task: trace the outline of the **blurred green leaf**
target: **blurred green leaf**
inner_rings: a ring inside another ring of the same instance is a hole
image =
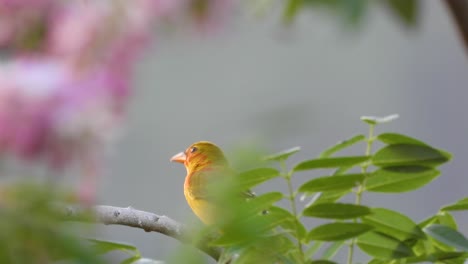
[[[369,232],[357,238],[357,244],[359,248],[371,256],[376,258],[383,259],[395,259],[413,256],[414,255],[411,249],[403,243],[391,237],[375,232]]]
[[[139,260],[141,260],[141,257],[139,256],[132,256],[122,261],[120,264],[130,264],[134,263]],[[153,263],[156,264],[158,263],[154,261],[152,262],[146,261],[144,262],[149,264]]]
[[[97,253],[98,254],[103,254],[107,253],[111,251],[117,250],[126,252],[132,255],[140,257],[140,253],[136,247],[132,245],[124,243],[119,242],[102,240],[96,239],[89,239],[87,240],[91,242],[92,246]]]
[[[378,134],[377,139],[382,142],[389,145],[402,144],[416,145],[425,146],[429,146],[429,145],[419,140],[402,134],[394,133],[383,133],[379,135]]]
[[[416,238],[418,239],[425,238],[425,235],[419,227],[408,217],[398,212],[383,208],[374,208],[370,211],[373,213],[362,218],[363,223],[369,224],[375,228],[375,231],[394,237],[399,240],[402,241],[412,238]]]
[[[344,245],[345,241],[337,241],[337,242],[330,243],[332,244],[323,252],[322,258],[326,260],[329,260],[333,258],[336,254],[342,247]]]
[[[356,186],[362,182],[364,178],[364,174],[347,174],[349,175],[329,176],[325,176],[314,179],[305,183],[299,188],[299,192],[306,192],[311,193],[315,192],[338,191],[343,191],[348,190]]]
[[[287,210],[280,207],[274,206],[273,206],[269,208],[268,214],[276,214],[284,220],[280,225],[286,230],[292,232],[290,233],[296,234],[297,232],[298,239],[301,240],[305,239],[307,232],[306,228],[303,225],[298,219]]]
[[[53,186],[34,183],[3,185],[0,191],[0,241],[4,242],[0,250],[0,263],[36,263],[40,260],[45,263],[51,263],[59,261],[64,261],[86,263],[103,263],[101,257],[79,237],[84,229],[76,227],[71,228],[63,222],[63,211],[61,205],[73,202],[71,193],[63,190],[57,185]]]
[[[441,224],[449,227],[455,229],[457,229],[457,224],[454,217],[449,213],[447,212],[440,212],[436,215],[437,217],[437,224]]]
[[[435,224],[439,224],[442,225],[447,226],[455,230],[457,230],[457,224],[453,216],[447,212],[439,212],[434,216],[435,220],[429,223],[425,226],[424,227]],[[454,251],[454,247],[450,245],[448,245],[432,237],[429,237],[430,243],[432,248],[436,248],[437,250],[448,251]],[[429,253],[435,253],[432,251],[430,252],[426,252]]]
[[[350,166],[359,164],[369,160],[370,157],[366,156],[351,156],[349,157],[336,157],[332,158],[314,159],[301,162],[294,167],[293,171],[299,171],[315,169],[328,168],[336,168],[344,166]]]
[[[425,219],[418,224],[419,227],[422,228],[431,224],[437,221],[437,215],[435,215],[430,217],[429,217]]]
[[[299,147],[294,147],[289,149],[288,149],[271,155],[266,157],[265,156],[265,160],[273,161],[277,161],[286,160],[292,155],[300,151],[301,148]]]
[[[321,218],[336,219],[351,219],[359,217],[370,214],[371,212],[369,208],[365,206],[352,204],[338,203],[321,203],[319,204],[315,204],[308,207],[304,209],[303,214],[305,216],[309,216]]]
[[[247,201],[246,204],[245,208],[247,208],[248,214],[255,214],[259,212],[261,212],[269,208],[270,206],[283,198],[283,194],[279,192],[270,192],[256,197]]]
[[[175,252],[171,252],[165,261],[165,263],[170,264],[205,264],[207,263],[206,258],[199,250],[194,247],[190,245],[181,244],[177,249]]]
[[[337,152],[353,145],[359,142],[364,141],[366,137],[365,136],[361,134],[362,135],[357,135],[351,138],[340,142],[324,151],[319,155],[319,158],[327,158]]]
[[[468,253],[460,252],[437,252],[432,254],[419,256],[411,257],[404,259],[406,264],[407,263],[417,263],[428,262],[444,264],[463,264],[467,258],[468,257]]]
[[[312,7],[321,7],[325,8],[341,18],[344,22],[348,24],[355,25],[362,20],[366,12],[369,1],[367,0],[304,0],[304,3]]]
[[[398,114],[391,114],[393,115],[384,116],[384,117],[367,116],[363,116],[362,115],[361,120],[369,124],[373,125],[390,122],[398,118],[399,117]]]
[[[436,166],[446,162],[450,159],[450,156],[447,156],[448,154],[428,146],[417,145],[403,144],[395,144],[384,147],[375,153],[372,159],[372,163],[376,166],[380,167],[397,166],[419,165],[420,166]]]
[[[297,246],[291,242],[292,241],[280,234],[275,234],[277,235],[265,236],[260,240],[255,242],[255,243],[243,248],[236,252],[239,256],[232,261],[228,262],[234,264],[266,263],[289,263],[294,264],[286,257],[287,253],[293,251]]]
[[[351,189],[346,189],[348,190],[340,191],[329,191],[317,193],[314,197],[312,202],[310,203],[314,204],[327,203],[335,202],[342,198],[344,196],[351,192]]]
[[[441,173],[437,170],[432,168],[420,166],[408,165],[410,166],[401,166],[385,167],[373,172],[366,182],[365,186],[366,190],[374,192],[397,193],[411,191],[422,187],[430,182],[437,177]]]
[[[462,199],[453,204],[446,206],[441,209],[443,211],[455,211],[464,210],[468,210],[468,197],[466,197]]]
[[[311,230],[308,235],[308,240],[331,241],[336,241],[349,239],[358,236],[367,232],[373,228],[372,226],[366,224],[356,223],[331,223],[327,224],[321,225]]]
[[[292,21],[300,10],[302,6],[303,2],[303,0],[288,0],[284,9],[283,13],[283,17],[284,21],[288,23],[292,22]]]
[[[468,241],[464,235],[454,229],[444,225],[437,224],[433,224],[423,229],[427,234],[439,241],[447,245],[452,246],[462,251],[468,252]]]
[[[368,4],[368,0],[344,0],[342,1],[343,11],[344,17],[346,22],[352,23],[354,25],[359,23],[364,16],[366,12]]]
[[[224,246],[242,245],[245,244],[254,243],[270,232],[277,226],[286,220],[284,214],[277,213],[277,212],[269,214],[262,214],[262,211],[268,210],[271,205],[284,197],[280,192],[272,192],[258,196],[243,203],[232,204],[231,210],[224,220],[221,222],[219,228],[223,231],[221,236],[212,242],[213,245]]]
[[[271,168],[257,168],[240,173],[237,178],[238,183],[241,190],[246,190],[251,188],[257,185],[267,181],[280,175],[278,170]]]
[[[338,263],[328,260],[312,260],[312,261],[308,263],[312,264],[336,264]]]
[[[418,16],[420,7],[419,2],[418,0],[386,0],[385,2],[390,10],[407,26],[414,26],[416,23]]]
[[[320,249],[324,243],[323,241],[314,241],[310,247],[305,251],[305,258],[308,259],[312,258],[319,249],[320,251]]]
[[[343,166],[338,168],[331,174],[334,176],[338,175],[342,175],[346,174],[349,170],[353,168],[353,166]]]

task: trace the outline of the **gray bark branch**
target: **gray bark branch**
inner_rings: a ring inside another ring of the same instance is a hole
[[[178,240],[183,243],[187,243],[192,244],[188,230],[181,224],[174,220],[164,215],[163,216],[152,213],[139,210],[129,207],[124,208],[104,205],[93,206],[92,209],[94,217],[93,222],[100,223],[107,225],[119,225],[137,228],[141,229],[147,232],[155,232],[160,233]],[[89,217],[83,217],[87,214],[85,209],[74,207],[67,207],[66,214],[66,220],[75,221],[89,221]],[[207,245],[201,244],[194,245],[217,261],[219,259],[221,252],[219,248],[208,247]]]

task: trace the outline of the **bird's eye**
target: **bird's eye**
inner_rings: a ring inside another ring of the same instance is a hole
[[[195,147],[193,147],[190,149],[190,153],[193,153],[197,151],[199,149]]]

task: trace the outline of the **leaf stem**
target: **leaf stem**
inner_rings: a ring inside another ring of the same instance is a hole
[[[297,244],[302,263],[306,262],[305,261],[305,260],[302,241],[301,242],[300,236],[299,225],[298,227],[297,221],[299,221],[299,219],[297,207],[295,201],[297,193],[295,192],[294,191],[291,180],[292,172],[293,171],[287,172],[286,167],[285,161],[281,160],[280,162],[281,170],[285,179],[287,182],[289,195],[287,196],[290,203],[291,209],[296,221],[294,223],[295,227]]]
[[[365,186],[367,178],[367,170],[371,163],[367,162],[366,162],[361,165],[361,171],[364,175],[364,179],[360,185],[359,184],[358,189],[356,192],[356,198],[355,203],[356,205],[360,205],[362,200],[362,195],[365,190]],[[375,139],[374,134],[375,124],[370,124],[369,127],[368,137],[366,141],[367,143],[365,153],[366,156],[370,156],[371,154],[372,149],[372,145]],[[354,250],[357,239],[353,239],[349,245],[349,251],[347,260],[347,264],[352,264],[353,260]],[[356,223],[358,219],[354,219],[355,224]]]

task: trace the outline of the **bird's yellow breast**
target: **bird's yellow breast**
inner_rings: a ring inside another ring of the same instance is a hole
[[[184,194],[187,201],[192,210],[197,216],[197,217],[201,219],[201,221],[207,225],[213,224],[215,222],[214,217],[214,206],[209,202],[203,199],[197,198],[196,198],[192,195],[192,191],[190,186],[185,185],[184,188]]]

